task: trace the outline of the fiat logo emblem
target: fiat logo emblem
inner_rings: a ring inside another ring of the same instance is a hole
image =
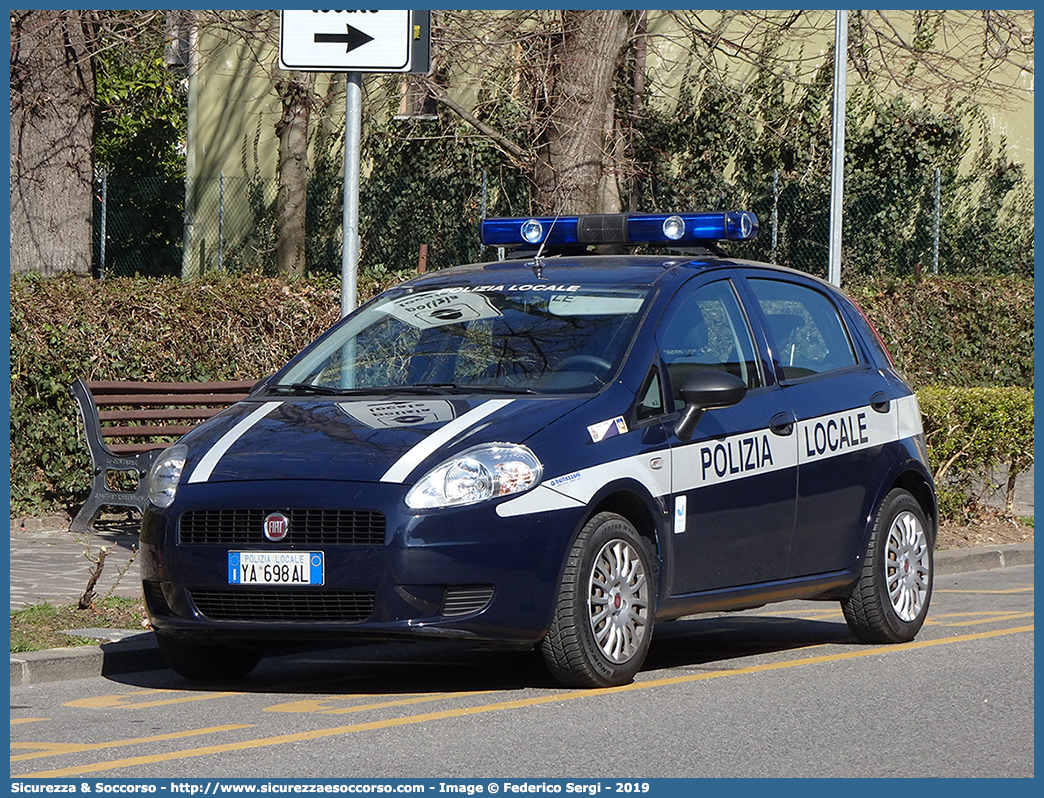
[[[283,540],[287,535],[289,531],[289,518],[284,514],[280,512],[272,512],[264,519],[263,526],[264,536],[269,540],[275,542]]]

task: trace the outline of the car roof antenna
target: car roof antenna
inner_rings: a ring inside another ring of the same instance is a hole
[[[543,265],[542,254],[554,228],[555,224],[558,220],[560,216],[560,212],[556,214],[549,228],[548,232],[537,251],[533,264],[533,271],[537,279],[543,279],[542,271]]]

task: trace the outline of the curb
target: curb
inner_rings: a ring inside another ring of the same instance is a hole
[[[1033,542],[1029,542],[990,547],[944,550],[935,553],[934,562],[936,575],[945,575],[1033,564]]]
[[[151,631],[132,635],[123,639],[94,646],[54,649],[16,654],[11,653],[11,686],[24,686],[76,679],[96,677],[162,669],[168,667],[161,656]],[[990,547],[945,550],[936,553],[934,561],[936,575],[949,575],[1033,564],[1033,542]]]
[[[151,632],[145,632],[117,641],[103,643],[99,645],[62,648],[11,654],[11,686],[21,686],[100,676],[105,676],[159,669],[167,667],[159,651]]]

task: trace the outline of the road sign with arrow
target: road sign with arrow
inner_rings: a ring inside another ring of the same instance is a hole
[[[283,10],[281,14],[279,50],[279,66],[282,70],[345,72],[345,156],[342,223],[342,273],[341,306],[343,316],[355,309],[358,262],[360,251],[358,219],[361,139],[362,73],[428,73],[430,67],[431,11],[378,10],[374,11],[305,11]]]
[[[283,10],[281,14],[279,58],[279,67],[286,70],[345,72],[427,72],[430,63],[429,48],[430,33],[429,12],[398,10],[354,11],[350,10],[326,11]]]

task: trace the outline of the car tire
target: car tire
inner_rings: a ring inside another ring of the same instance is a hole
[[[260,661],[264,653],[261,649],[192,643],[157,633],[156,640],[160,651],[164,659],[173,670],[187,679],[203,681],[244,677],[252,671]]]
[[[546,665],[560,684],[569,687],[607,687],[629,683],[644,662],[652,638],[656,584],[656,558],[651,544],[624,517],[611,513],[600,513],[586,523],[568,555],[550,628],[540,647]]]
[[[901,489],[894,489],[885,496],[875,513],[861,575],[851,596],[841,602],[844,617],[850,629],[860,641],[871,643],[897,643],[911,641],[921,628],[927,614],[931,596],[934,570],[933,555],[934,541],[923,510],[911,493]]]

